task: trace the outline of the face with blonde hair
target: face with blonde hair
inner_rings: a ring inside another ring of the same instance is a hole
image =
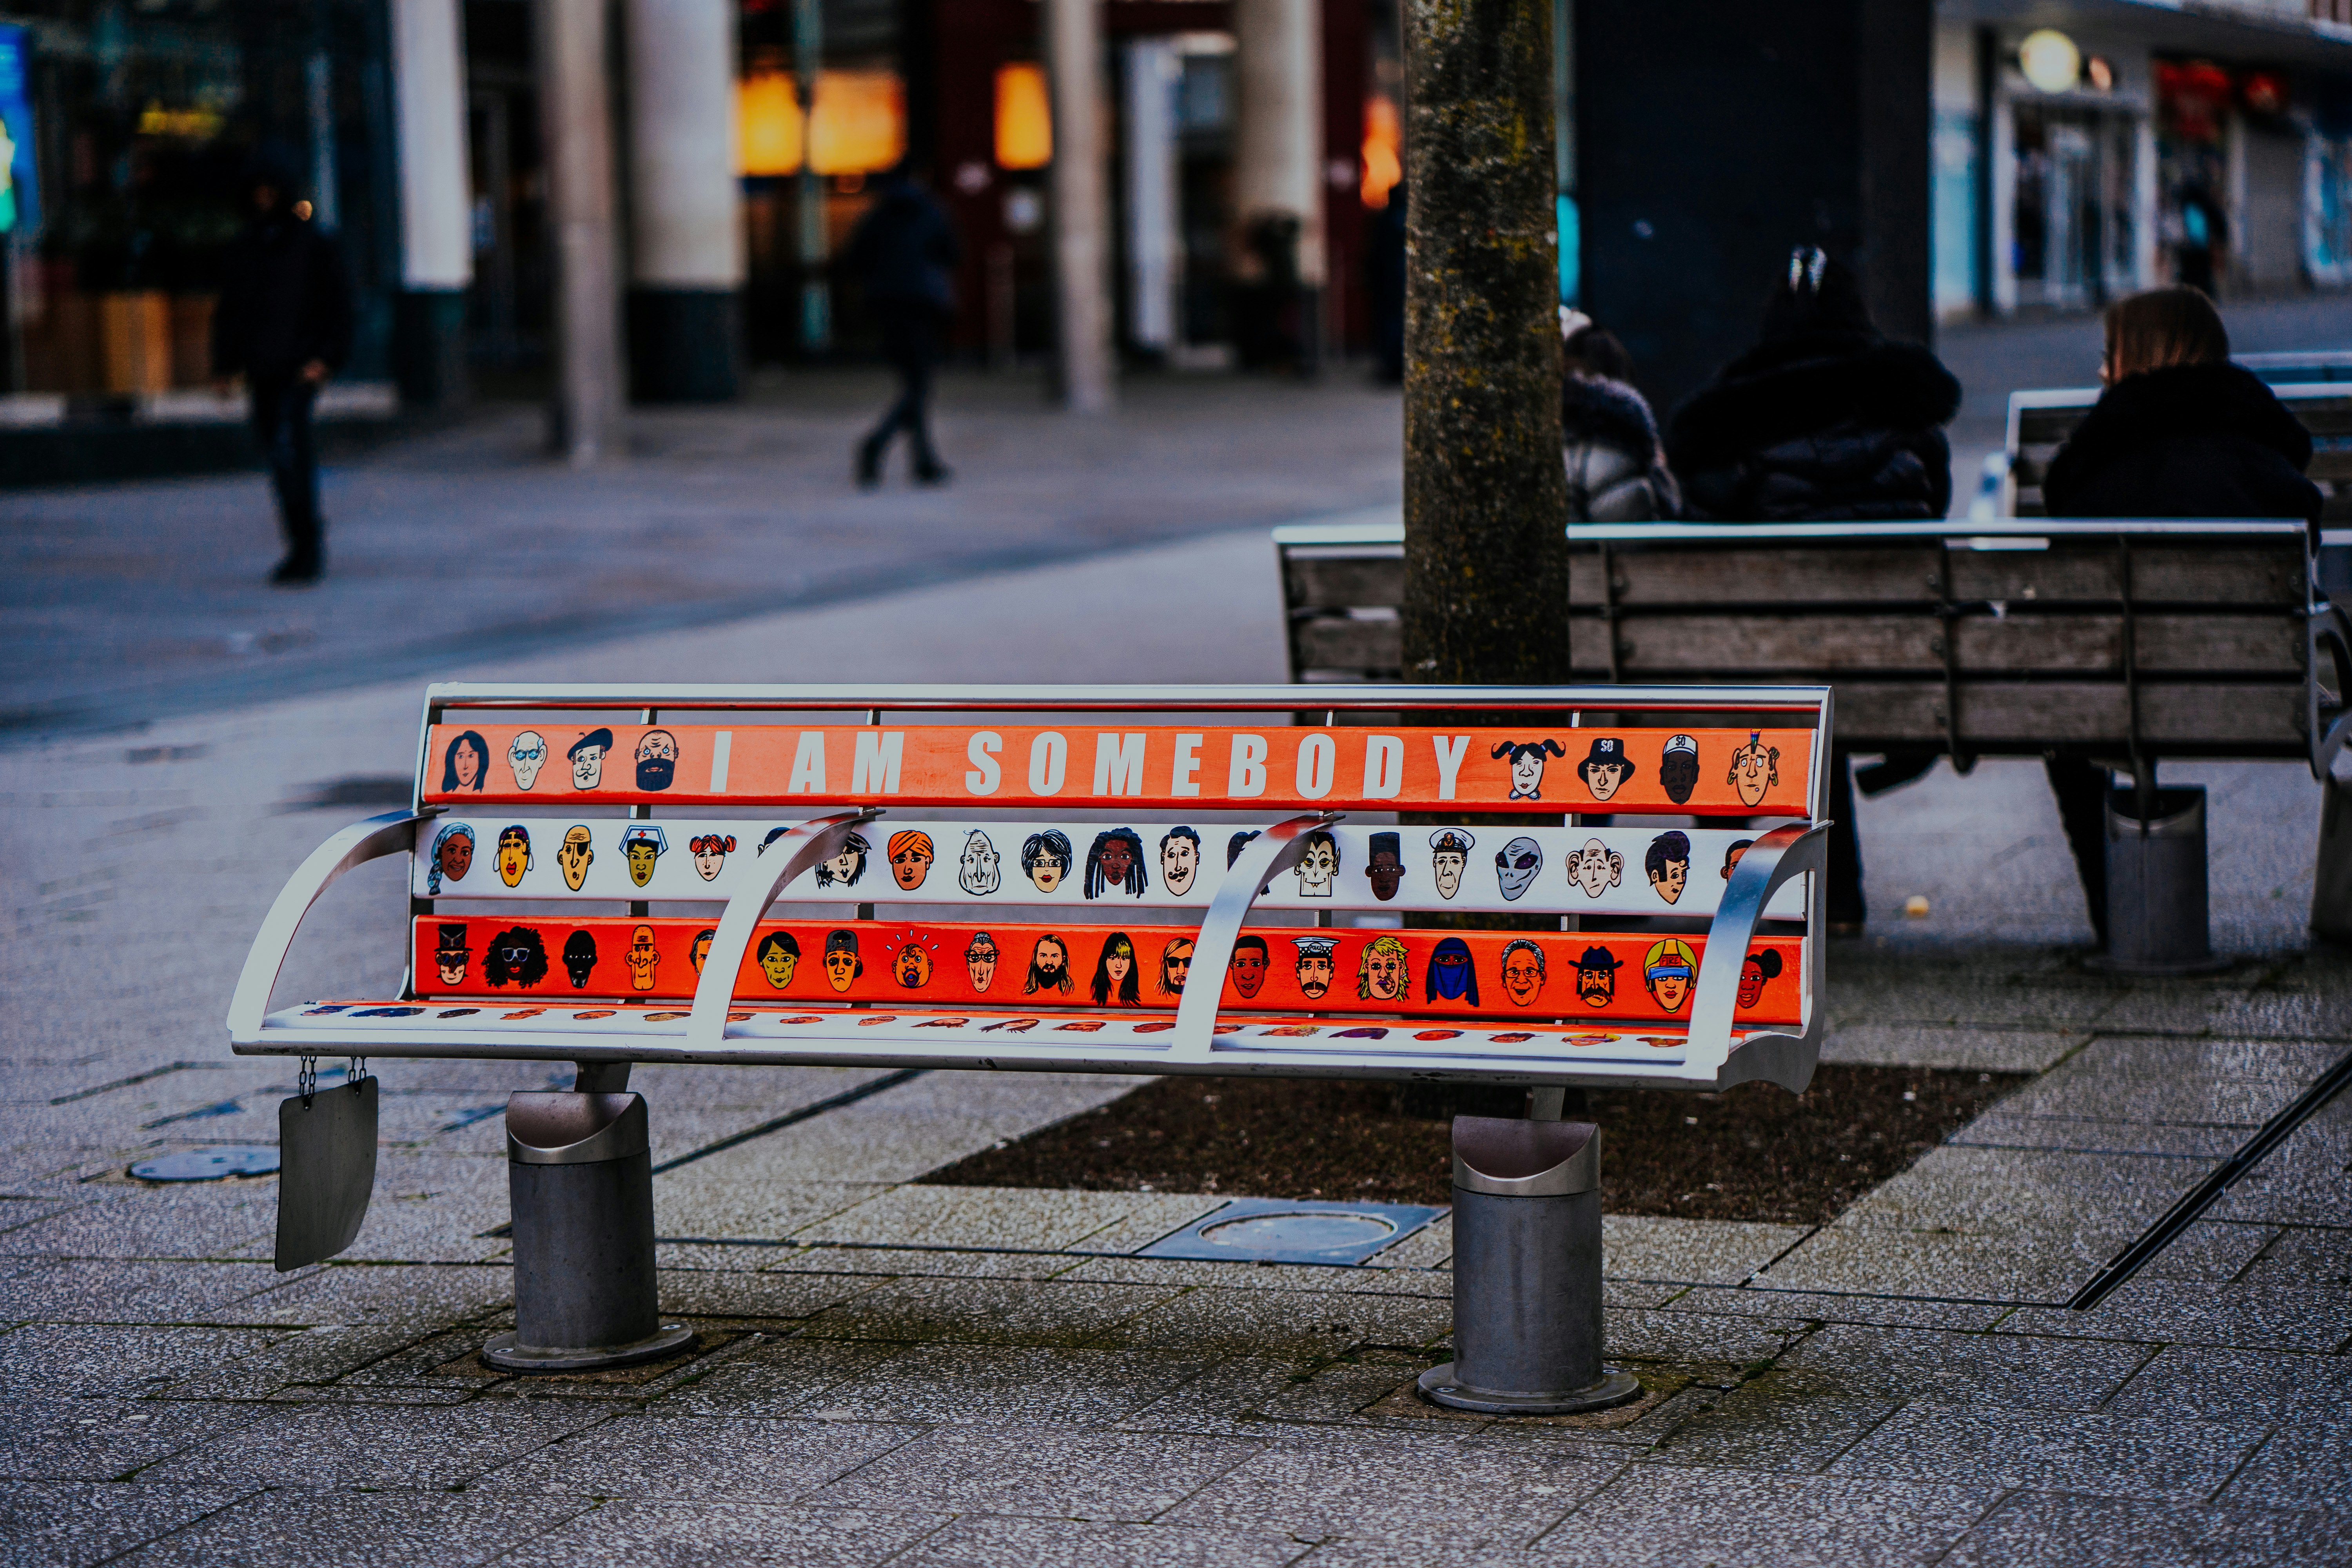
[[[2229,335],[2210,299],[2194,288],[2179,286],[2144,291],[2114,302],[2104,314],[2105,350],[2101,369],[2102,383],[2110,386],[2136,374],[2175,366],[2224,363],[2230,357]]]

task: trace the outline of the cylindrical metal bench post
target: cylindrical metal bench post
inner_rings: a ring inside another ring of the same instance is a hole
[[[1454,1362],[1433,1368],[1418,1380],[1423,1396],[1440,1405],[1490,1414],[1560,1415],[1609,1407],[1639,1395],[1640,1384],[1631,1374],[1603,1365],[1602,1281],[1598,1127],[1587,1123],[1465,1116],[1454,1120]]]
[[[635,1093],[522,1091],[509,1095],[507,1115],[515,1274],[516,1331],[492,1338],[482,1352],[486,1363],[507,1370],[548,1372],[611,1367],[657,1358],[686,1345],[694,1336],[683,1324],[661,1322],[657,1305],[649,1139],[645,1100]]]
[[[2109,791],[2105,819],[2108,927],[2106,950],[2095,967],[2117,973],[2139,974],[2189,973],[2221,967],[2210,946],[2205,790],[2201,787],[2164,787],[2155,792],[2154,814],[2143,827],[2132,791]]]

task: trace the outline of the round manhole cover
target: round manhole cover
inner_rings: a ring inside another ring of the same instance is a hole
[[[1199,1233],[1203,1242],[1241,1251],[1263,1253],[1322,1252],[1371,1248],[1395,1234],[1398,1227],[1387,1219],[1367,1215],[1324,1212],[1294,1212],[1252,1215],[1206,1226]]]
[[[154,1182],[187,1182],[274,1173],[279,1170],[279,1150],[273,1146],[218,1146],[174,1152],[132,1164],[129,1171],[133,1177]]]

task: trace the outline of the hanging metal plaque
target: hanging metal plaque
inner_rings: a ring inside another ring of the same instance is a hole
[[[355,1082],[284,1100],[279,1110],[281,1163],[275,1264],[279,1272],[331,1258],[350,1246],[359,1232],[370,1202],[377,1157],[378,1080],[370,1075]]]

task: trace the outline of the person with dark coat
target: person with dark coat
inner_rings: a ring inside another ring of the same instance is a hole
[[[1872,321],[1854,273],[1816,247],[1800,247],[1774,288],[1759,341],[1675,410],[1666,438],[1666,456],[1682,486],[1686,519],[1720,521],[1922,521],[1945,517],[1951,502],[1949,447],[1943,430],[1960,405],[1959,384],[1926,347],[1887,340]],[[1825,903],[1832,931],[1858,934],[1866,918],[1850,751],[1832,748]],[[1891,753],[1863,774],[1864,791],[1874,795],[1917,778],[1932,767],[1938,751],[1919,746]]]
[[[1686,515],[1693,520],[1735,521],[1926,520],[1946,516],[1950,501],[1949,447],[1942,429],[1959,406],[1959,384],[1926,347],[1885,339],[1871,321],[1853,273],[1817,247],[1800,247],[1775,289],[1759,342],[1675,410],[1666,437],[1666,457],[1682,487]]]
[[[226,257],[223,287],[213,317],[212,369],[222,384],[241,374],[248,388],[253,432],[268,465],[288,548],[271,580],[283,586],[315,582],[323,571],[323,532],[312,426],[313,405],[322,383],[347,361],[352,341],[353,305],[350,280],[337,240],[317,226],[292,177],[267,161],[257,165],[247,183],[249,224]]]
[[[2316,531],[2324,497],[2304,472],[2314,452],[2311,436],[2257,376],[2231,362],[2227,331],[2210,299],[2197,289],[2176,285],[2116,300],[2105,312],[2101,379],[2106,390],[2048,465],[2041,489],[2052,518],[2302,519]],[[2105,802],[2112,783],[2107,770],[2083,757],[2053,753],[2044,762],[2083,884],[2092,923],[2103,945],[2106,938]]]
[[[927,416],[931,374],[954,304],[953,273],[961,254],[949,216],[908,165],[891,174],[877,204],[861,220],[849,243],[848,257],[853,270],[864,279],[866,302],[881,328],[885,355],[899,377],[900,395],[856,451],[857,483],[869,489],[879,481],[881,465],[892,438],[902,429],[908,435],[915,479],[923,484],[942,484],[951,476],[932,445]]]
[[[1562,425],[1570,522],[1671,521],[1680,513],[1680,498],[1674,478],[1665,466],[1657,426],[1648,403],[1633,385],[1633,363],[1619,340],[1579,312],[1563,308]]]

